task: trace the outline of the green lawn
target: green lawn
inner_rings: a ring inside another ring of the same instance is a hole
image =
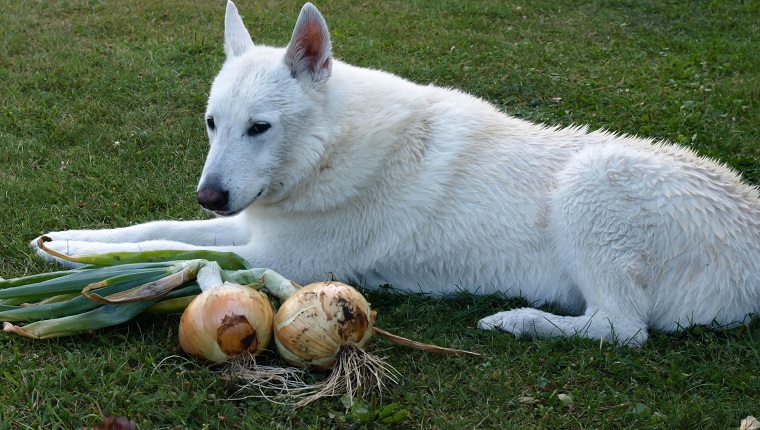
[[[643,349],[618,348],[582,340],[519,340],[509,334],[475,331],[476,320],[493,312],[522,305],[521,301],[461,295],[442,300],[398,295],[383,289],[367,292],[382,328],[416,340],[483,352],[487,359],[433,355],[404,348],[379,339],[372,346],[405,376],[381,398],[348,411],[339,398],[321,401],[299,410],[257,399],[228,400],[233,388],[208,369],[172,356],[178,355],[177,326],[180,317],[146,318],[90,335],[40,342],[0,334],[0,429],[70,429],[100,424],[100,411],[133,418],[140,429],[267,428],[381,428],[388,427],[371,414],[394,403],[409,413],[396,428],[735,429],[746,415],[760,415],[760,324],[719,333],[698,329],[675,335],[653,333]],[[335,56],[355,64],[390,71],[415,81],[460,88],[483,97],[519,117],[552,124],[576,123],[679,142],[734,166],[753,184],[760,180],[760,1],[569,1],[436,0],[365,2],[339,0],[317,3],[331,28]],[[204,216],[195,203],[194,191],[207,148],[203,118],[208,87],[223,60],[223,1],[74,0],[53,2],[20,0],[1,2],[0,43],[0,276],[10,277],[52,270],[29,253],[27,242],[45,231],[75,228],[107,228],[158,219],[192,219]],[[237,5],[257,43],[284,45],[289,39],[301,3],[242,0]]]

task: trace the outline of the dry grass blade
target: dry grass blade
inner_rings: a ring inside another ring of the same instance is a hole
[[[485,357],[485,355],[479,353],[463,350],[442,347],[430,344],[426,344],[399,336],[373,326],[375,332],[398,344],[425,351],[430,352],[442,353],[458,355],[468,355],[472,356]]]

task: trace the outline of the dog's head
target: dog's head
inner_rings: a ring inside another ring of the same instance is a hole
[[[322,115],[324,100],[324,90],[332,70],[331,45],[327,25],[318,10],[310,3],[304,5],[299,16],[289,45],[285,48],[273,48],[254,44],[234,4],[230,0],[226,9],[224,46],[226,60],[211,89],[205,120],[211,147],[197,189],[197,201],[205,208],[221,215],[230,215],[238,213],[257,201],[275,201],[282,197],[317,165],[323,148],[324,130]]]

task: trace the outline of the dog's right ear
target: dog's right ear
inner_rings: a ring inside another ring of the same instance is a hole
[[[327,81],[331,73],[332,64],[330,35],[326,22],[316,7],[310,3],[306,3],[303,7],[297,20],[291,40],[286,50],[285,62],[294,78],[308,82],[316,87]]]
[[[242,55],[245,51],[254,46],[251,38],[242,20],[234,3],[230,0],[227,4],[225,19],[225,34],[224,47],[225,53],[228,59],[234,57]]]

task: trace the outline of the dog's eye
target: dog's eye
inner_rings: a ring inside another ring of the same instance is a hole
[[[263,133],[268,130],[271,126],[272,125],[266,122],[260,121],[259,122],[255,122],[252,126],[248,128],[247,133],[250,136],[252,136]]]
[[[213,130],[215,129],[215,125],[214,118],[212,117],[208,117],[206,120],[207,127],[211,130]]]

